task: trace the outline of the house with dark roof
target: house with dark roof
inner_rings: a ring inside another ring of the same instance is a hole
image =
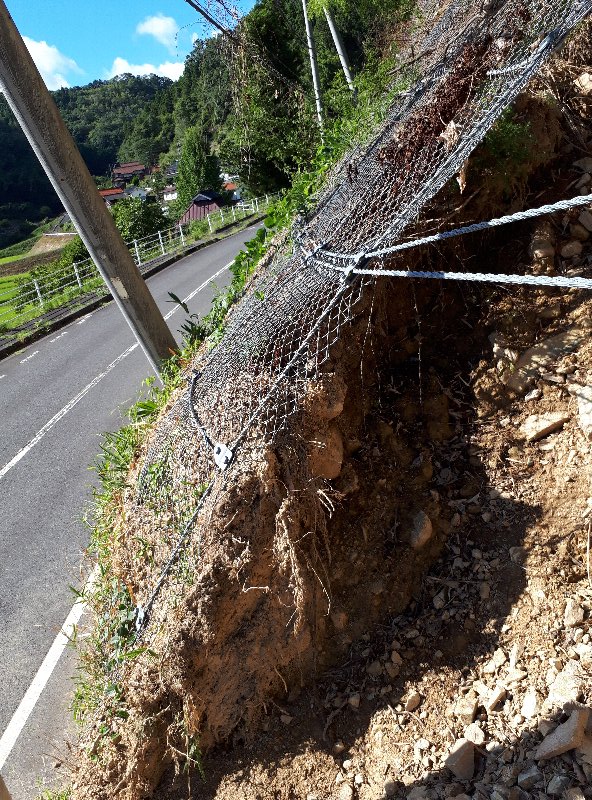
[[[113,167],[112,174],[112,180],[115,185],[121,185],[128,182],[137,176],[142,177],[146,175],[148,171],[145,165],[137,161],[135,162],[118,163]]]
[[[204,219],[207,215],[219,211],[222,204],[222,198],[216,191],[202,191],[194,197],[191,204],[179,221],[182,224],[193,221]]]

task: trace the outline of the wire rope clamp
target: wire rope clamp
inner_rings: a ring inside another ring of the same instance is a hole
[[[217,466],[223,471],[230,465],[233,457],[233,451],[231,450],[225,445],[221,443],[216,443],[214,446],[214,460]]]

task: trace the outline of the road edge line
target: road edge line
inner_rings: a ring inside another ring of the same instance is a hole
[[[77,625],[88,604],[83,599],[79,599],[73,606],[25,694],[0,739],[0,770],[3,768],[53,672],[65,648],[72,639]],[[97,564],[86,583],[83,596],[93,587],[99,573],[99,568]]]

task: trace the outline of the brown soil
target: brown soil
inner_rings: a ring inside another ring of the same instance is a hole
[[[592,375],[592,345],[585,342],[538,373],[529,387],[541,389],[531,401],[510,391],[503,379],[520,351],[554,334],[588,324],[591,303],[585,292],[380,281],[365,292],[321,376],[309,389],[288,435],[266,448],[253,436],[225,480],[220,479],[184,558],[185,576],[164,589],[151,621],[153,655],[144,653],[124,673],[127,719],[100,720],[89,732],[73,781],[75,798],[199,797],[214,800],[432,798],[471,794],[476,800],[545,797],[551,777],[565,775],[565,789],[585,787],[592,774],[588,760],[570,753],[541,765],[541,776],[526,792],[517,783],[543,734],[542,721],[562,722],[565,709],[542,704],[557,673],[573,662],[582,684],[571,700],[591,700],[584,680],[590,669],[580,646],[588,647],[591,597],[586,556],[592,455],[565,380],[589,386]],[[432,269],[445,269],[457,264],[491,272],[541,271],[531,246],[538,227],[533,224],[452,243],[422,256]],[[139,598],[155,576],[137,553],[138,536],[156,552],[163,541],[135,521],[132,497],[123,495],[116,523],[115,571]],[[473,779],[459,782],[444,765],[446,756],[467,725],[456,704],[473,699],[480,739]],[[550,219],[557,247],[546,268],[591,276],[592,249],[585,239],[581,255],[561,259],[559,251],[573,236],[576,213]],[[528,415],[561,411],[567,421],[559,431],[529,444],[520,430]],[[554,162],[557,199],[582,175],[571,163],[583,155],[563,138],[561,157]],[[200,741],[205,779],[187,762],[194,736]],[[541,171],[530,178],[530,198],[549,187]],[[583,612],[576,626],[563,617],[568,598]],[[537,693],[537,711],[522,715],[522,702],[529,689]],[[484,690],[502,687],[499,703],[488,708]]]

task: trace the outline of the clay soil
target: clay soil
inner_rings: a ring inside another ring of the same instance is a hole
[[[431,475],[423,491],[424,506],[438,502],[450,529],[438,556],[423,578],[414,582],[410,604],[401,615],[385,614],[380,623],[360,631],[356,620],[369,617],[358,601],[368,602],[368,586],[382,605],[387,584],[408,579],[408,564],[403,557],[385,576],[384,550],[373,542],[364,547],[364,532],[351,525],[356,542],[343,542],[350,572],[361,588],[334,605],[348,614],[342,641],[353,640],[335,667],[320,674],[311,686],[290,689],[268,703],[259,726],[238,731],[229,742],[212,750],[204,760],[205,777],[171,775],[157,796],[164,798],[200,797],[214,800],[345,799],[472,797],[518,798],[555,796],[553,778],[562,778],[559,788],[573,798],[592,796],[590,755],[572,750],[561,757],[539,763],[541,775],[533,787],[519,777],[535,760],[535,750],[545,735],[567,717],[565,706],[553,701],[553,682],[567,669],[577,676],[572,701],[592,702],[590,623],[592,607],[589,543],[592,508],[592,446],[578,419],[577,403],[566,386],[592,382],[592,344],[587,340],[558,356],[528,383],[529,399],[507,392],[500,377],[506,367],[488,337],[503,330],[508,350],[516,354],[562,331],[589,327],[591,303],[583,292],[548,290],[473,290],[441,290],[421,307],[421,347],[403,363],[381,374],[381,405],[367,417],[364,444],[352,460],[364,478],[363,491],[380,510],[400,491],[399,476],[376,467],[388,459],[389,427],[407,442],[421,440],[428,407],[447,399],[448,432],[432,427],[432,438],[413,453],[407,468]],[[462,712],[463,699],[475,703],[474,723],[478,728],[474,776],[460,782],[444,763],[453,744],[464,735],[470,720]],[[566,418],[556,431],[529,443],[521,429],[528,417],[556,413]],[[528,257],[531,233],[489,244],[502,262],[512,252],[513,267]],[[591,274],[592,251],[585,242],[579,274]],[[568,219],[553,220],[560,241],[569,239]],[[502,688],[499,702],[489,710],[484,689]],[[337,514],[350,514],[356,499],[336,500]],[[386,533],[395,545],[402,530],[394,520]],[[575,623],[565,610],[574,606],[582,610]],[[482,403],[475,397],[484,386],[495,387],[493,394],[481,391]],[[535,697],[534,706],[524,707],[526,694]],[[437,315],[437,305],[453,313]]]

